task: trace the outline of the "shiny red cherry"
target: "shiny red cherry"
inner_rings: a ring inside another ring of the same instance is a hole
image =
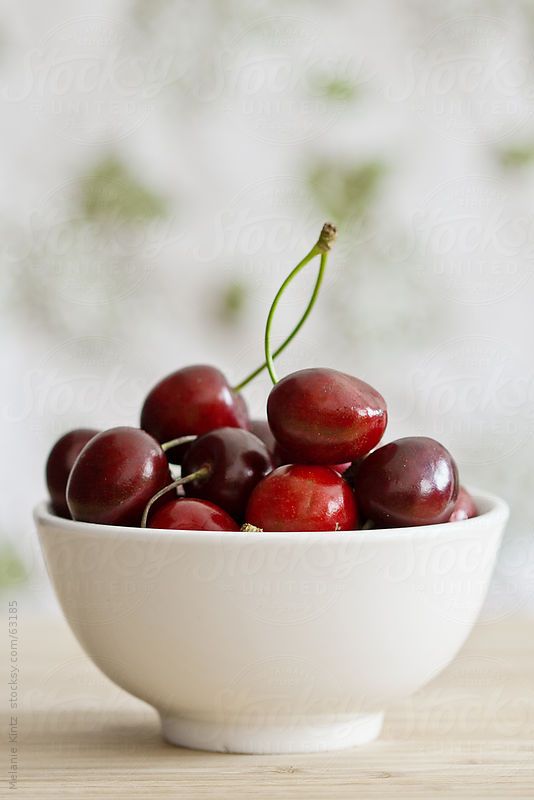
[[[269,424],[278,443],[295,463],[334,464],[352,461],[366,454],[380,441],[387,423],[387,413],[385,401],[379,393],[366,383],[350,375],[332,369],[314,368],[295,372],[281,379],[272,389],[268,399],[267,410]]]
[[[267,420],[252,419],[251,422],[251,431],[263,441],[270,453],[274,468],[291,463],[289,455],[284,452],[274,437],[267,421]],[[347,469],[351,467],[351,462],[347,462],[342,464],[329,465],[340,474],[343,474]]]
[[[74,520],[113,525],[139,526],[144,508],[153,495],[170,482],[168,461],[156,440],[143,430],[130,427],[117,427],[98,434],[87,443],[79,455],[71,471],[67,487],[67,504]]]
[[[215,429],[223,427],[249,428],[249,419],[245,402],[242,396],[234,392],[221,371],[209,365],[193,365],[179,370],[162,379],[149,393],[144,403],[141,414],[141,427],[161,443],[189,435],[201,435]],[[174,463],[181,463],[186,448],[182,447],[168,450],[169,459]]]
[[[239,531],[239,526],[224,510],[214,504],[204,500],[189,498],[178,498],[166,503],[150,516],[148,527],[160,529],[190,530],[197,531]]]
[[[264,443],[251,432],[237,428],[222,428],[206,434],[191,444],[185,455],[182,467],[182,477],[186,478],[198,472],[198,477],[183,485],[187,496],[208,500],[221,507],[235,519],[242,520],[249,495],[258,482],[272,470],[272,462]]]
[[[478,511],[475,503],[469,492],[462,486],[460,486],[458,496],[451,515],[449,521],[453,522],[467,519],[478,516]]]
[[[457,467],[450,453],[436,440],[425,437],[408,437],[397,440],[379,448],[365,458],[358,468],[354,482],[355,492],[359,507],[367,518],[373,521],[377,527],[387,527],[428,525],[447,521],[452,513],[459,489]]]
[[[66,499],[66,488],[69,475],[76,459],[83,448],[99,431],[92,429],[75,429],[65,434],[56,441],[49,454],[46,464],[46,482],[54,513],[62,517],[71,518]]]
[[[251,494],[246,512],[246,521],[266,531],[342,531],[356,529],[358,524],[357,508],[353,493],[347,483],[331,467],[304,465],[286,465],[276,469],[261,481]]]

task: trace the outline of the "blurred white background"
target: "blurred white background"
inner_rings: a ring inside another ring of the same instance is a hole
[[[137,424],[143,396],[159,377],[187,363],[206,362],[220,366],[235,384],[262,360],[262,331],[270,301],[283,277],[313,244],[325,218],[337,222],[340,232],[321,299],[311,320],[279,364],[280,373],[311,365],[329,365],[352,373],[375,385],[388,401],[391,422],[384,441],[406,434],[434,435],[455,453],[464,482],[502,494],[512,505],[512,516],[487,609],[493,616],[534,605],[534,461],[534,314],[534,5],[530,2],[448,2],[445,8],[419,0],[312,3],[289,0],[282,2],[139,0],[21,2],[3,5],[0,18],[1,170],[1,417],[0,584],[7,590],[24,585],[29,605],[53,608],[32,524],[31,508],[45,494],[43,469],[48,449],[59,434],[71,428]],[[292,288],[276,321],[276,336],[289,332],[306,301],[316,273],[313,265]],[[262,378],[245,391],[254,414],[263,414],[269,382]]]

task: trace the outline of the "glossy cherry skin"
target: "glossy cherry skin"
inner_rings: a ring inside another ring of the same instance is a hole
[[[427,525],[448,521],[458,495],[459,485],[457,467],[450,453],[436,440],[425,437],[408,437],[397,440],[379,448],[364,459],[357,471],[354,482],[357,501],[365,517],[373,521],[376,527],[394,527]]]
[[[170,483],[168,462],[158,442],[143,430],[130,427],[116,427],[99,434],[89,441],[79,455],[72,469],[67,486],[67,504],[74,520],[112,525],[139,526],[145,506],[155,493]]]
[[[52,448],[47,459],[45,471],[47,487],[51,501],[52,508],[55,514],[67,518],[71,518],[66,499],[66,488],[70,473],[76,459],[83,448],[99,431],[94,429],[75,429],[65,434],[58,439]]]
[[[314,368],[293,373],[280,380],[272,389],[268,399],[267,410],[269,424],[277,441],[294,463],[335,464],[352,461],[366,454],[380,441],[387,423],[387,413],[385,401],[379,393],[366,383],[350,375],[332,369]]]
[[[451,515],[449,521],[453,522],[467,519],[478,516],[478,511],[475,503],[469,492],[462,486],[460,486],[458,496]]]
[[[267,421],[267,420],[252,419],[251,422],[251,431],[263,441],[270,453],[274,468],[291,463],[289,455],[284,452],[274,437]],[[329,465],[340,474],[343,474],[347,469],[351,467],[351,462],[347,462],[343,464]]]
[[[187,435],[200,435],[221,427],[249,428],[249,418],[244,398],[233,391],[222,372],[216,368],[208,365],[193,365],[179,370],[162,379],[149,393],[144,403],[141,414],[141,427],[161,443]],[[168,451],[169,460],[174,463],[181,463],[186,448],[182,447]]]
[[[263,442],[251,432],[237,428],[222,428],[206,434],[192,443],[185,455],[182,467],[182,476],[184,477],[206,466],[210,473],[183,485],[187,496],[208,500],[222,508],[235,519],[242,520],[250,493],[259,481],[272,470],[271,458]]]
[[[355,530],[358,525],[358,518],[356,502],[352,490],[336,471],[329,467],[306,465],[285,465],[276,469],[261,481],[251,494],[246,512],[246,521],[266,531],[336,531]]]
[[[165,504],[149,517],[148,528],[203,531],[239,531],[239,526],[225,511],[214,504],[204,500],[189,498],[176,498]]]

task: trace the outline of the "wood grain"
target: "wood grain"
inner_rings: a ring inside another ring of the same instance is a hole
[[[219,755],[178,749],[162,742],[155,711],[113,686],[87,659],[62,620],[21,620],[19,631],[20,695],[24,705],[19,714],[19,779],[16,791],[9,791],[6,766],[2,778],[6,796],[38,798],[223,798],[351,798],[507,798],[534,798],[534,620],[511,618],[495,623],[480,624],[454,663],[442,675],[415,696],[389,709],[381,738],[373,744],[346,751],[316,755],[270,756]],[[11,712],[3,705],[1,746],[7,758],[6,733]]]

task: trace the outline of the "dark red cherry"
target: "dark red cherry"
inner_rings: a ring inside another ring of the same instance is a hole
[[[366,454],[380,441],[387,423],[387,413],[385,401],[379,393],[366,383],[350,375],[332,369],[314,368],[292,373],[279,381],[272,389],[268,399],[267,410],[269,424],[277,441],[295,463],[336,464],[355,460]]]
[[[190,445],[185,455],[182,467],[182,478],[200,471],[204,472],[199,477],[183,485],[187,496],[208,500],[221,507],[235,519],[242,519],[250,493],[259,481],[272,470],[272,462],[266,447],[260,439],[249,431],[237,428],[222,428],[203,435]]]
[[[397,440],[379,448],[365,458],[359,467],[354,482],[357,501],[364,515],[379,527],[413,526],[433,524],[448,521],[458,495],[459,484],[457,467],[450,453],[436,440],[425,437],[408,437]]]
[[[231,389],[233,397],[235,401],[236,414],[236,418],[240,425],[230,426],[231,427],[240,427],[250,431],[251,427],[251,424],[249,412],[247,404],[244,395]]]
[[[288,463],[288,458],[284,456],[283,452],[273,435],[267,420],[260,420],[256,419],[251,421],[251,430],[265,445],[271,457],[273,467],[281,466],[283,464]]]
[[[49,454],[46,464],[46,482],[54,513],[62,517],[71,518],[66,499],[66,488],[69,475],[76,459],[83,448],[99,431],[92,429],[75,429],[65,434],[56,441]]]
[[[224,510],[214,504],[204,500],[189,498],[176,498],[167,502],[150,516],[148,527],[160,529],[190,530],[197,531],[239,531],[239,526]]]
[[[113,525],[138,526],[145,507],[152,496],[170,482],[168,461],[157,441],[143,430],[130,427],[117,427],[98,434],[87,443],[79,455],[72,469],[67,486],[67,503],[74,520]]]
[[[343,531],[356,529],[358,524],[357,508],[353,493],[348,485],[335,470],[329,467],[305,465],[285,465],[276,469],[261,481],[251,494],[246,512],[247,522],[266,531]]]
[[[453,522],[467,519],[478,516],[478,511],[475,503],[469,492],[462,486],[460,486],[458,496],[451,515],[449,521]]]
[[[233,391],[222,372],[214,367],[207,365],[194,365],[179,370],[162,379],[149,393],[144,403],[141,414],[141,427],[161,443],[189,435],[201,435],[215,429],[223,427],[249,428],[249,419],[244,398]],[[168,458],[174,463],[181,463],[187,446],[168,450]]]

